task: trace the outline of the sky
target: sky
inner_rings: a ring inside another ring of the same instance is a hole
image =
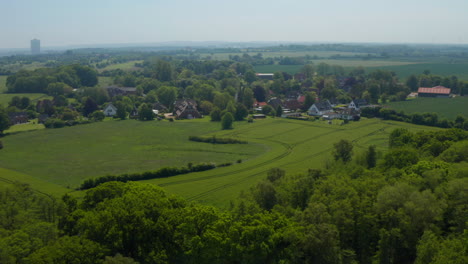
[[[367,42],[390,43],[443,43],[468,44],[468,0],[286,0],[236,0],[232,1],[216,0],[15,0],[0,0],[0,48],[28,48],[32,38],[41,39],[41,47],[50,47],[80,45],[148,43],[176,41],[219,41],[240,42],[261,41],[316,42]]]

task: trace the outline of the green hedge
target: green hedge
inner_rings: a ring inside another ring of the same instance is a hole
[[[182,174],[186,174],[192,172],[197,172],[209,170],[216,168],[216,164],[210,163],[211,164],[204,163],[196,165],[192,165],[191,163],[186,167],[177,168],[175,167],[165,167],[160,169],[156,171],[149,171],[141,173],[137,173],[117,175],[109,175],[96,178],[92,179],[85,180],[81,185],[79,189],[84,190],[92,188],[106,182],[115,181],[123,182],[145,180],[159,178],[163,178]],[[232,163],[223,163],[217,167],[222,167],[232,165]]]
[[[191,141],[207,143],[218,144],[246,144],[249,142],[245,141],[232,138],[217,138],[216,136],[208,137],[193,136],[189,136],[189,140]]]

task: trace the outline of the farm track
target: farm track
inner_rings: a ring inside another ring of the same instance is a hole
[[[269,168],[256,173],[252,174],[245,177],[234,182],[228,183],[211,189],[195,195],[187,197],[187,200],[192,201],[205,197],[209,195],[214,192],[236,185],[259,175],[266,173],[269,169]],[[288,163],[288,166],[295,164],[304,162],[305,160],[319,156],[332,150],[332,147],[310,155],[305,156],[302,160],[294,162]],[[291,153],[295,146],[302,143],[312,139],[315,139],[338,132],[343,129],[336,129],[335,131],[310,138],[304,140],[300,142],[296,143],[292,145],[288,155]],[[353,143],[355,143],[362,139],[384,131],[388,127],[384,127],[379,129],[365,135],[352,140]],[[376,123],[365,124],[368,126],[375,124]],[[253,167],[258,168],[260,164]],[[246,170],[242,170],[241,172]],[[358,127],[361,128],[363,127]],[[357,128],[352,128],[355,129]],[[267,162],[262,162],[265,163]]]

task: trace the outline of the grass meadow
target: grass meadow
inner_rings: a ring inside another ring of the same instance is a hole
[[[101,69],[98,70],[101,72],[107,70],[111,70],[120,69],[125,71],[129,71],[139,69],[138,67],[135,67],[135,63],[141,63],[144,61],[142,60],[137,60],[135,61],[131,61],[123,63],[113,64]]]
[[[13,94],[0,94],[0,105],[2,105],[5,107],[6,107],[13,97],[17,96],[22,97],[28,97],[34,103],[38,101],[39,100],[48,99],[52,99],[52,97],[45,94],[37,93],[17,93]]]
[[[459,114],[464,116],[468,118],[468,96],[463,97],[447,98],[418,98],[410,100],[394,102],[387,103],[387,106],[398,111],[403,111],[408,114],[413,113],[437,113],[440,118],[445,118],[450,120],[454,120]]]
[[[220,124],[211,122],[206,119],[169,122],[163,121],[141,122],[132,120],[103,122],[59,129],[46,129],[19,133],[2,138],[4,146],[0,153],[0,180],[7,181],[18,180],[28,182],[37,190],[48,192],[54,185],[58,188],[51,193],[58,194],[68,192],[79,197],[83,192],[73,191],[84,179],[105,175],[152,170],[166,166],[183,166],[190,162],[235,162],[232,166],[220,168],[208,171],[144,181],[148,183],[160,185],[168,191],[182,196],[190,200],[221,207],[227,206],[230,200],[235,199],[241,191],[249,188],[265,176],[268,170],[275,167],[283,168],[289,173],[304,173],[310,168],[321,168],[326,160],[330,159],[333,144],[340,139],[353,140],[356,152],[363,151],[368,146],[374,143],[380,151],[386,151],[389,133],[395,128],[404,127],[414,131],[436,129],[404,123],[367,119],[341,126],[336,123],[330,125],[323,121],[303,121],[275,118],[252,122],[236,122],[232,130],[220,130]],[[219,137],[232,137],[248,141],[250,144],[218,145],[188,141],[188,135],[215,135]],[[238,159],[242,159],[242,164],[235,163]]]

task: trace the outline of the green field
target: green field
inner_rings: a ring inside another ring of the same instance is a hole
[[[346,68],[352,68],[361,66],[366,68],[370,71],[379,68],[393,67],[396,68],[403,66],[407,66],[412,64],[412,62],[385,60],[340,60],[329,59],[325,60],[312,60],[313,65],[317,65],[320,63],[326,63],[330,65],[338,65],[342,66]],[[302,69],[303,65],[264,65],[254,66],[254,70],[257,72],[266,73],[273,73],[279,71],[283,71],[292,74],[298,73]]]
[[[139,69],[141,68],[135,67],[135,63],[141,63],[144,61],[140,60],[135,60],[137,61],[131,61],[123,63],[113,64],[101,69],[98,70],[101,72],[107,70],[111,70],[120,69],[126,71],[130,71]]]
[[[440,118],[444,118],[454,120],[458,114],[463,115],[468,118],[468,98],[466,95],[465,97],[445,98],[418,98],[410,100],[395,102],[388,103],[387,106],[391,108],[399,111],[403,111],[408,114],[413,113],[437,113]]]
[[[414,131],[436,129],[397,122],[386,122],[376,119],[364,120],[343,126],[336,124],[330,125],[323,121],[301,121],[275,118],[257,121],[236,123],[233,130],[219,131],[219,123],[210,123],[207,119],[199,120],[169,122],[165,121],[141,122],[132,120],[103,122],[59,129],[47,129],[20,133],[2,138],[4,148],[0,153],[0,179],[9,180],[17,179],[8,172],[13,171],[36,180],[30,184],[36,189],[45,191],[55,184],[60,192],[68,188],[76,188],[85,178],[114,174],[152,170],[165,166],[183,166],[190,162],[233,162],[242,158],[242,163],[214,170],[145,181],[163,186],[169,192],[181,195],[188,199],[223,207],[239,195],[240,191],[247,189],[264,177],[269,169],[279,167],[286,169],[288,173],[304,173],[310,168],[320,168],[329,157],[333,143],[343,138],[354,142],[356,152],[363,151],[369,144],[375,144],[381,152],[386,150],[388,134],[395,128],[404,127]],[[187,141],[188,135],[215,135],[220,136],[233,137],[249,141],[248,145],[216,145]],[[73,194],[80,196],[80,191]]]
[[[17,93],[13,94],[0,94],[0,105],[7,106],[11,99],[16,96],[23,97],[28,97],[34,103],[38,101],[36,100],[51,99],[52,99],[52,97],[45,94],[35,93]]]
[[[468,81],[468,63],[461,63],[453,64],[440,62],[442,63],[423,63],[403,65],[399,65],[397,66],[393,65],[389,66],[371,67],[366,70],[371,71],[378,68],[381,69],[393,71],[396,73],[400,80],[405,80],[409,76],[413,74],[417,75],[422,74],[424,70],[429,70],[432,74],[446,76],[450,76],[455,75],[461,80]]]
[[[0,75],[0,93],[2,93],[6,92],[7,89],[6,84],[6,80],[8,76],[2,75]]]

